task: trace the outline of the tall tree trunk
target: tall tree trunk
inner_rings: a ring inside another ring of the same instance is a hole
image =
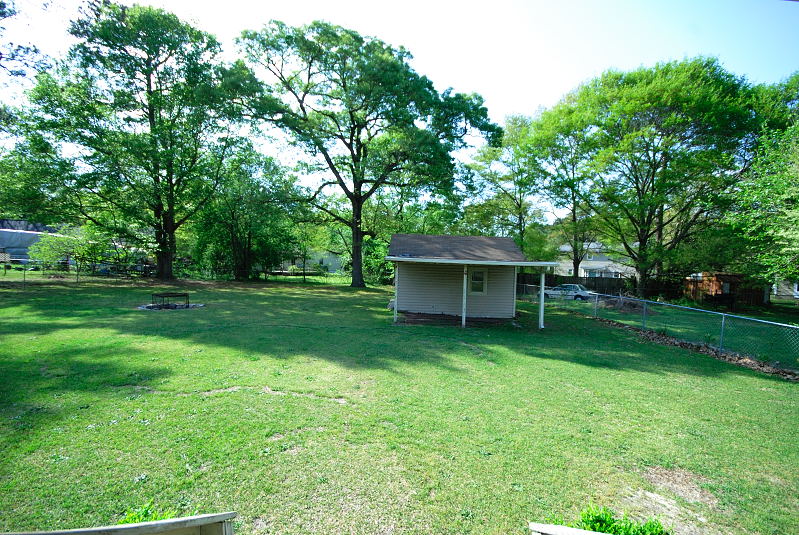
[[[658,208],[657,215],[657,230],[656,234],[657,246],[657,259],[655,265],[655,275],[657,279],[661,279],[663,272],[663,252],[664,230],[664,208],[662,205]]]
[[[650,292],[650,287],[652,280],[653,265],[650,258],[646,242],[639,243],[638,255],[634,262],[636,271],[637,283],[636,294],[641,298],[647,298]]]
[[[637,290],[636,292],[639,298],[647,298],[649,294],[649,287],[651,283],[651,275],[649,271],[637,269]]]
[[[351,287],[365,287],[365,282],[363,276],[363,257],[362,253],[363,239],[364,235],[362,230],[358,227],[354,226],[352,228],[352,278]]]
[[[171,210],[167,209],[163,211],[161,218],[161,228],[156,231],[157,253],[156,251],[157,269],[157,277],[165,281],[174,279],[173,265],[176,248],[174,221],[174,215]]]
[[[357,200],[353,199],[352,205],[353,207],[353,212],[351,228],[352,232],[352,278],[351,287],[356,287],[358,288],[365,287],[365,283],[363,275],[363,250],[362,252],[364,234],[362,228],[362,203]]]
[[[169,249],[168,245],[165,242],[163,245],[159,245],[156,252],[157,270],[157,277],[161,280],[171,280],[174,278],[173,271],[173,253],[167,249]]]
[[[579,268],[584,256],[583,249],[586,245],[580,241],[582,237],[578,230],[577,223],[578,219],[577,214],[577,202],[575,193],[572,192],[571,208],[572,236],[572,253],[573,275],[575,277],[579,277]]]

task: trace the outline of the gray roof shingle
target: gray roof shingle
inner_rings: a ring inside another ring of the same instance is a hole
[[[424,234],[394,234],[389,247],[389,256],[395,257],[424,258],[448,260],[492,261],[505,262],[525,262],[526,260],[523,253],[511,238],[482,236],[422,235]]]

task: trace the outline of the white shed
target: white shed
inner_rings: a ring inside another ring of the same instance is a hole
[[[478,318],[514,318],[516,313],[516,273],[518,267],[527,266],[550,267],[557,266],[557,262],[540,262],[528,261],[512,239],[499,237],[404,234],[394,234],[392,239],[386,259],[395,262],[395,281],[394,320],[397,321],[398,312],[437,314],[461,317],[461,325],[465,326],[467,317]],[[539,317],[539,327],[543,329],[543,299],[542,295]],[[543,270],[541,277],[543,290]]]

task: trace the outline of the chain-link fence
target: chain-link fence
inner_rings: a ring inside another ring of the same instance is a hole
[[[692,343],[702,344],[722,350],[751,356],[763,361],[778,361],[790,367],[799,369],[799,327],[759,319],[618,295],[611,295],[588,292],[554,293],[552,288],[545,287],[545,305],[576,312],[593,317],[607,319],[659,333]],[[519,284],[516,293],[522,298],[538,302],[539,287],[534,285],[523,285]]]
[[[49,263],[23,258],[11,258],[0,262],[0,282],[25,286],[31,284],[61,281],[67,283],[94,280],[126,280],[151,277],[155,275],[155,266],[141,263],[105,263],[79,266],[66,263]]]
[[[85,264],[78,266],[73,263],[50,263],[24,258],[4,258],[0,257],[0,287],[22,288],[50,283],[67,284],[86,282],[117,282],[124,283],[137,280],[155,280],[157,267],[150,263],[114,263],[110,262],[91,264]],[[269,271],[258,274],[252,280],[266,280],[282,282],[311,282],[330,284],[340,284],[349,283],[350,279],[349,275],[324,271],[310,272],[295,271],[291,272]],[[181,280],[228,281],[233,279],[216,273],[189,269],[185,265],[177,262],[174,266],[175,277]]]

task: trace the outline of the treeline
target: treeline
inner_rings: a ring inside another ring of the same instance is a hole
[[[224,61],[218,40],[165,11],[141,6],[125,7],[105,2],[89,5],[69,29],[77,41],[68,54],[39,72],[24,104],[4,109],[7,132],[16,143],[0,157],[0,215],[83,228],[72,233],[115,244],[115,250],[142,251],[155,256],[159,278],[175,277],[175,259],[187,259],[197,274],[250,279],[288,260],[305,259],[311,250],[341,254],[356,286],[391,278],[391,267],[383,260],[391,233],[404,232],[507,235],[514,237],[531,259],[555,259],[560,245],[568,244],[575,274],[593,242],[601,242],[620,262],[633,266],[642,292],[654,281],[706,269],[742,271],[764,279],[797,277],[797,114],[799,75],[774,85],[756,85],[725,70],[715,59],[700,58],[664,63],[628,72],[611,71],[574,89],[552,108],[531,116],[508,117],[503,129],[491,122],[480,95],[437,90],[429,79],[412,69],[408,51],[322,21],[296,28],[274,21],[238,37],[235,61]],[[482,138],[470,162],[462,163],[452,155]],[[545,211],[553,206],[559,219],[548,224]]]

